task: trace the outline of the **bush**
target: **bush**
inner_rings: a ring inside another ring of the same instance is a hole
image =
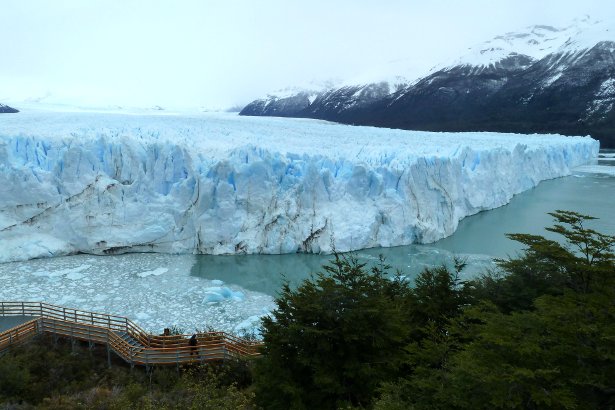
[[[383,263],[369,271],[353,256],[336,255],[331,262],[323,267],[324,271],[305,281],[295,290],[291,290],[288,284],[284,285],[272,317],[263,319],[264,349],[262,358],[257,361],[255,385],[258,403],[269,409],[309,408],[330,409],[346,406],[369,406],[380,382],[398,377],[405,357],[404,346],[408,340],[409,329],[406,311],[408,287],[399,275],[392,279],[384,277],[388,268]]]
[[[374,408],[381,410],[410,409],[490,409],[507,408],[530,409],[615,409],[615,308],[615,258],[612,252],[615,238],[584,227],[584,222],[594,218],[569,211],[552,212],[557,224],[547,229],[563,236],[564,244],[533,235],[514,234],[509,236],[527,246],[524,252],[516,258],[498,261],[505,274],[487,276],[471,283],[474,303],[464,309],[462,314],[439,329],[434,325],[423,340],[409,347],[411,372],[395,382],[386,383]]]
[[[174,367],[156,367],[148,371],[138,366],[131,370],[124,362],[115,361],[113,367],[107,368],[106,349],[97,347],[92,351],[78,342],[73,350],[70,342],[61,339],[56,345],[52,338],[40,337],[29,344],[13,350],[0,358],[0,403],[9,408],[15,408],[70,409],[97,408],[104,409],[171,409],[180,408],[243,409],[252,408],[252,394],[243,388],[250,383],[248,364],[241,361],[219,365],[215,364],[185,367],[179,371]],[[237,380],[244,383],[238,387]]]

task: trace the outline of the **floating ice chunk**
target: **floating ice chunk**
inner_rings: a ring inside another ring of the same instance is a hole
[[[215,303],[223,301],[225,299],[223,295],[217,292],[211,291],[206,291],[203,299],[203,303]]]
[[[245,297],[244,293],[240,291],[234,291],[229,288],[225,286],[218,286],[216,287],[212,287],[206,288],[204,294],[203,303],[217,303],[226,300],[244,301]]]
[[[597,165],[586,165],[584,166],[580,166],[573,169],[577,172],[588,173],[592,173],[610,175],[615,176],[615,166]]]
[[[249,335],[253,335],[260,339],[261,333],[260,329],[261,323],[261,318],[265,315],[254,315],[247,318],[236,325],[233,330],[234,333],[240,336]]]
[[[91,265],[85,264],[76,268],[63,270],[63,273],[66,273],[66,278],[68,279],[75,280],[79,280],[84,278],[85,276],[83,272],[87,270],[91,267]]]
[[[150,276],[158,276],[168,272],[168,268],[158,268],[150,271],[146,271],[137,273],[137,276],[144,278]]]
[[[136,318],[140,320],[145,320],[150,318],[150,315],[148,313],[142,312],[137,312],[135,315]]]
[[[237,301],[244,301],[245,297],[244,293],[240,291],[233,291],[232,294],[231,299]]]
[[[34,259],[29,261],[0,264],[0,300],[19,300],[42,301],[57,305],[89,311],[125,316],[142,326],[149,332],[158,333],[165,327],[172,325],[188,330],[212,328],[230,333],[238,323],[251,316],[260,314],[263,309],[271,310],[276,307],[271,296],[235,285],[225,285],[233,290],[237,299],[240,290],[246,297],[240,302],[225,298],[219,303],[203,303],[205,288],[213,286],[211,280],[191,274],[191,269],[197,260],[193,255],[145,254],[133,254],[98,257],[82,254],[66,257]],[[168,272],[162,275],[145,278],[137,277],[136,272],[152,271],[160,267],[168,268]],[[85,277],[80,280],[69,280],[66,275],[80,269]],[[147,319],[137,318],[138,312],[150,315]],[[34,276],[31,272],[38,272],[40,276]],[[85,271],[85,265],[91,266]],[[49,277],[53,273],[56,277]]]
[[[74,268],[63,269],[53,270],[39,270],[31,273],[32,275],[40,277],[59,278],[65,276],[67,279],[76,280],[82,279],[85,276],[82,272],[90,268],[92,265],[85,264]]]
[[[68,279],[73,280],[78,280],[82,279],[85,275],[83,273],[79,272],[72,272],[66,275],[67,280]]]
[[[211,281],[212,285],[216,286],[220,286],[224,285],[224,282],[222,280],[218,280],[216,279]]]
[[[72,305],[77,299],[78,298],[74,295],[65,295],[55,301],[54,302],[59,305]]]
[[[61,276],[62,274],[57,271],[51,272],[47,270],[41,270],[33,272],[32,273],[33,276],[41,277],[45,277],[52,278]]]

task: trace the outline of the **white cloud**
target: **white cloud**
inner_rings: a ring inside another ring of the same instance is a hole
[[[615,14],[611,1],[517,0],[488,1],[484,0],[384,1],[353,0],[292,2],[287,0],[225,1],[56,0],[4,0],[0,13],[0,97],[13,99],[50,94],[58,98],[89,103],[178,106],[226,106],[245,102],[278,88],[300,83],[331,78],[358,78],[394,60],[404,59],[408,76],[419,75],[440,62],[463,53],[466,48],[501,33],[533,24],[563,25],[584,14],[600,17]]]

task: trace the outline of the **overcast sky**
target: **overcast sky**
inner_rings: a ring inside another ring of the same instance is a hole
[[[307,0],[303,1],[283,0],[208,1],[204,0],[2,0],[0,7],[0,102],[50,95],[49,100],[66,100],[90,104],[113,104],[139,106],[198,107],[214,108],[242,104],[276,89],[330,79],[348,80],[376,74],[391,62],[404,69],[403,75],[414,77],[426,72],[432,66],[460,55],[469,47],[505,32],[518,30],[531,24],[567,25],[575,18],[585,15],[600,19],[614,17],[614,0]]]

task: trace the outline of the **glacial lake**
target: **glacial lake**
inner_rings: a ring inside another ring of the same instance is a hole
[[[259,318],[275,307],[274,298],[285,279],[295,286],[332,258],[328,255],[290,254],[286,255],[249,255],[227,256],[145,254],[130,254],[113,256],[80,255],[0,264],[0,300],[38,300],[77,308],[127,316],[150,331],[157,333],[167,326],[177,326],[187,332],[208,327],[240,334],[252,331],[258,326]],[[432,244],[361,250],[354,253],[362,262],[375,263],[381,254],[391,266],[411,278],[426,267],[451,263],[455,255],[465,258],[468,264],[462,278],[469,278],[494,266],[493,257],[503,258],[520,252],[521,246],[505,237],[506,233],[529,233],[551,236],[544,228],[554,222],[547,213],[558,209],[571,210],[601,218],[590,225],[602,232],[615,234],[615,151],[601,151],[601,158],[593,165],[580,168],[568,177],[541,182],[536,188],[515,196],[508,205],[465,218],[453,235]]]

